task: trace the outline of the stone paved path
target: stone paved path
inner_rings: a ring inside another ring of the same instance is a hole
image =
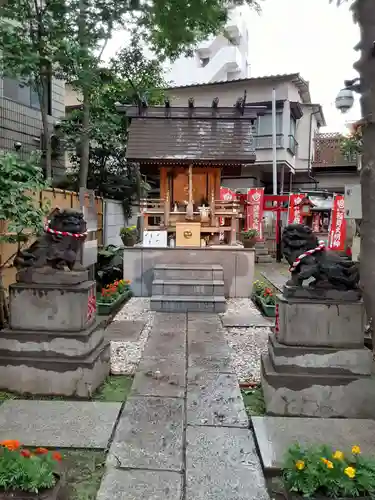
[[[229,350],[224,337],[224,331],[218,316],[206,314],[170,314],[157,313],[152,330],[135,377],[131,395],[119,419],[107,460],[107,471],[98,494],[98,500],[130,499],[135,500],[268,500],[263,475],[236,378],[233,371]]]

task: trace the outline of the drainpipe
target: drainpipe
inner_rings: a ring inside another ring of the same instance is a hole
[[[310,116],[310,121],[309,138],[309,142],[308,163],[308,176],[315,184],[315,190],[317,190],[318,182],[315,177],[311,174],[311,166],[312,140],[312,126],[313,116],[319,113],[320,111],[318,110],[316,111],[311,113]]]

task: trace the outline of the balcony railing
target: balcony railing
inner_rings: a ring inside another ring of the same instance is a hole
[[[293,135],[289,135],[288,140],[289,138],[288,147],[289,148],[287,148],[293,156],[296,156],[298,149],[298,143]]]
[[[254,135],[254,139],[255,149],[272,149],[272,135]],[[283,134],[277,134],[276,137],[276,144],[277,148],[282,148],[283,146],[283,138],[284,138]]]

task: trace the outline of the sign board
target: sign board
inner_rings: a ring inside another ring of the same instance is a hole
[[[156,230],[154,231],[144,231],[143,234],[143,241],[142,246],[144,247],[165,248],[168,246],[167,243],[167,231],[162,231]]]
[[[345,185],[345,218],[350,219],[362,219],[361,191],[361,187],[359,183],[355,185]]]

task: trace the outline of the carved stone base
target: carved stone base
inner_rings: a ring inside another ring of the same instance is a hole
[[[37,284],[52,284],[73,285],[81,283],[88,280],[88,271],[84,269],[79,270],[65,271],[53,269],[51,267],[33,268],[32,267],[23,269],[17,273],[16,280],[18,283]]]
[[[362,296],[360,289],[348,290],[339,290],[331,288],[326,289],[322,288],[304,287],[299,287],[293,286],[286,284],[283,289],[284,298],[298,300],[311,300],[342,302],[354,302],[360,300]]]
[[[5,390],[21,393],[28,393],[38,395],[60,395],[86,398],[91,396],[96,389],[101,385],[109,373],[110,365],[110,347],[108,342],[103,340],[90,354],[83,358],[78,359],[66,356],[46,357],[42,351],[39,355],[30,356],[8,355],[0,357],[0,387]]]
[[[363,335],[365,324],[365,314],[363,301],[334,301],[306,299],[290,299],[278,294],[277,299],[279,314],[279,331],[277,339],[281,344],[300,346],[359,348],[363,348]]]
[[[364,375],[339,373],[333,374],[322,371],[318,373],[297,373],[276,371],[268,353],[261,358],[261,372],[262,386],[268,415],[315,417],[331,418],[335,417],[375,419],[375,377],[371,375]]]
[[[96,283],[92,281],[85,281],[78,284],[67,284],[63,285],[59,283],[41,284],[13,283],[9,288],[10,328],[18,330],[53,331],[80,331],[86,329],[95,321],[96,309]]]

